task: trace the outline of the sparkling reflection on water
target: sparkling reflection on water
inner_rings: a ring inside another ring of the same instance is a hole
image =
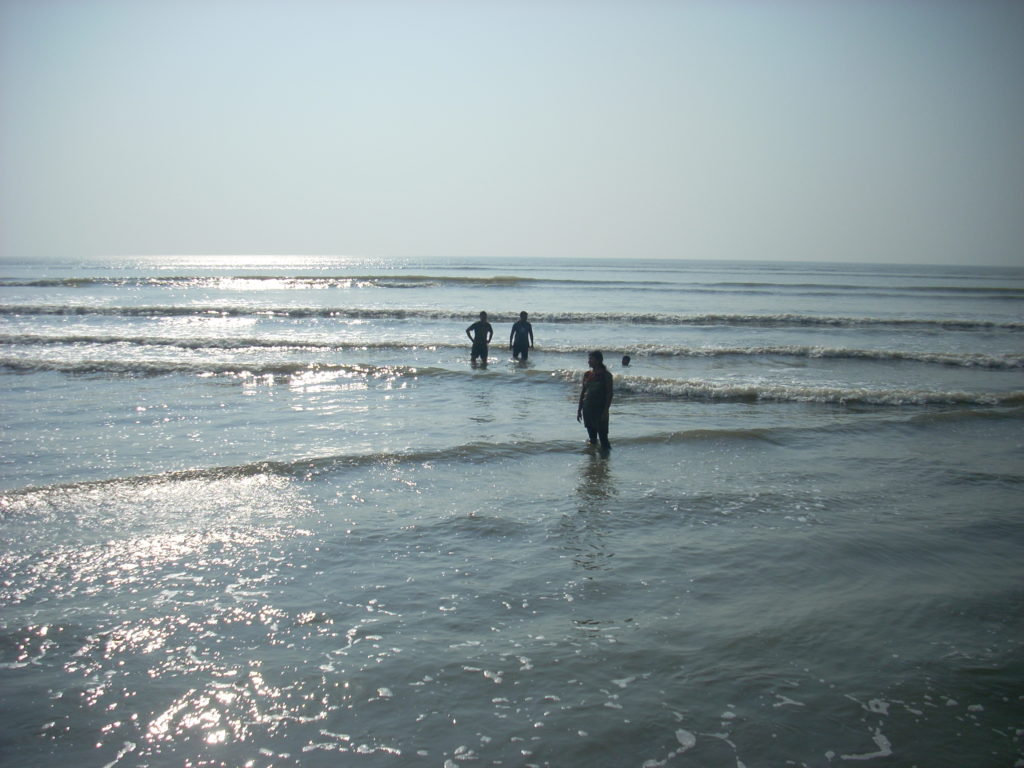
[[[908,605],[951,600],[949,588],[929,597],[925,584],[948,570],[950,556],[934,559],[893,521],[884,535],[844,528],[854,505],[774,471],[774,481],[730,496],[672,482],[674,448],[639,457],[583,451],[539,458],[496,456],[473,465],[481,495],[464,496],[463,462],[387,461],[293,477],[254,469],[245,476],[156,478],[148,482],[100,484],[8,497],[7,530],[21,532],[4,553],[5,671],[12,683],[48,690],[47,713],[30,750],[99,764],[332,765],[343,754],[367,764],[622,765],[753,764],[759,754],[773,761],[867,759],[910,748],[917,729],[948,733],[943,749],[972,751],[1012,716],[1012,679],[996,675],[988,684],[1006,690],[1006,700],[972,697],[971,668],[1004,660],[1015,646],[1001,629],[972,639],[973,617],[939,628],[934,607],[908,616]],[[724,446],[701,447],[704,462],[722,466]],[[890,576],[903,560],[916,564],[893,589]],[[664,470],[653,484],[648,475],[652,455]],[[1014,552],[990,543],[988,561]],[[696,453],[678,466],[701,470]],[[909,604],[899,593],[909,587],[920,591]],[[922,648],[922,627],[936,639]]]

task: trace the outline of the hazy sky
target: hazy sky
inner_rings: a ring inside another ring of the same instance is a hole
[[[378,256],[602,256],[883,261],[1024,265],[1024,2],[893,0],[618,0],[0,0],[0,257],[33,257],[147,254],[354,254]]]

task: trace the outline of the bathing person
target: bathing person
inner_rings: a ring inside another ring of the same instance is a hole
[[[603,363],[603,353],[595,350],[588,354],[588,365],[592,369],[584,374],[577,415],[577,421],[582,421],[586,427],[591,445],[596,445],[599,439],[602,448],[607,449],[611,447],[608,438],[609,422],[609,410],[613,395],[613,376]]]
[[[471,364],[475,364],[479,356],[481,366],[486,366],[488,358],[488,347],[493,335],[493,330],[491,325],[487,319],[487,312],[481,311],[479,320],[471,325],[465,330],[472,343],[471,356]]]
[[[522,311],[519,316],[520,319],[512,326],[510,337],[510,348],[512,352],[513,359],[520,359],[524,362],[528,359],[529,351],[533,346],[534,340],[532,328],[532,324],[528,321],[528,312]]]

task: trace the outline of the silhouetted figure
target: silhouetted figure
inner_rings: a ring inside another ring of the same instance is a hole
[[[631,357],[628,355],[624,355],[622,358],[621,363],[623,367],[627,367],[629,366],[631,361]]]
[[[491,325],[487,319],[487,313],[483,311],[480,314],[480,320],[472,324],[466,329],[466,333],[472,342],[471,357],[471,364],[476,364],[477,358],[480,358],[480,364],[486,367],[488,358],[488,347],[493,335],[493,330]]]
[[[599,439],[602,448],[607,449],[611,447],[608,437],[609,423],[609,411],[613,396],[613,376],[603,363],[603,353],[595,350],[588,354],[588,365],[592,369],[584,374],[577,415],[577,421],[582,421],[588,432],[590,445],[596,445]]]
[[[533,346],[534,340],[532,328],[532,324],[528,322],[528,312],[521,311],[519,320],[513,324],[510,336],[510,348],[512,352],[513,359],[519,359],[524,362],[528,359],[529,351]]]

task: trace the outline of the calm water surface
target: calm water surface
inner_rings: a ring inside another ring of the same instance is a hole
[[[350,259],[180,259],[0,265],[0,537],[0,764],[7,766],[638,766],[1024,765],[1024,521],[1024,270],[759,263],[436,260],[386,264]],[[603,348],[615,380],[610,453],[588,450],[574,412],[587,349]],[[472,368],[464,328],[487,310],[496,329],[488,367]],[[510,322],[526,310],[537,341],[526,365],[508,360]]]

